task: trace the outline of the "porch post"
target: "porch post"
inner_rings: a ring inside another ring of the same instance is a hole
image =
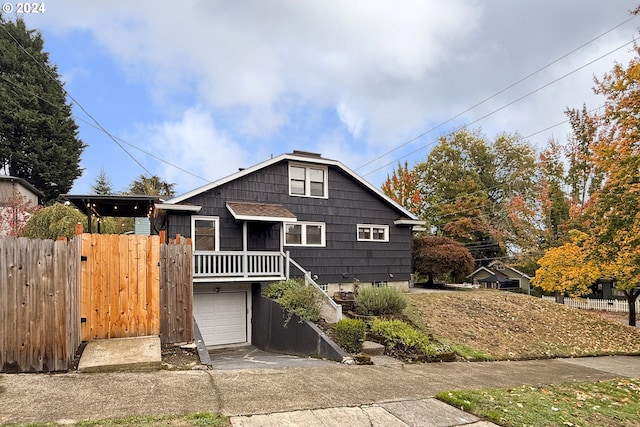
[[[248,256],[247,252],[248,248],[248,226],[247,221],[243,221],[243,247],[242,266],[243,275],[244,277],[248,277]]]
[[[286,253],[286,254],[284,270],[285,270],[285,278],[288,280],[290,277],[290,254],[288,250]]]

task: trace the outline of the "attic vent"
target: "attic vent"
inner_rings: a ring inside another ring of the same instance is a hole
[[[298,150],[294,150],[293,153],[295,155],[304,156],[308,157],[321,158],[321,154],[317,153],[310,152]]]

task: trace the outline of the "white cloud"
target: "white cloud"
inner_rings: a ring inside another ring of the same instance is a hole
[[[152,125],[141,131],[140,137],[146,139],[148,150],[156,154],[171,164],[161,163],[161,170],[156,173],[166,181],[177,183],[176,192],[182,193],[210,182],[221,178],[234,172],[247,161],[247,156],[238,144],[218,129],[209,113],[200,109],[192,109],[185,112],[179,120]],[[192,175],[187,174],[171,165],[188,170]]]
[[[199,123],[202,136],[231,149],[232,156],[245,161],[261,160],[246,141],[263,142],[289,128],[306,129],[308,122],[329,111],[336,116],[332,128],[312,128],[319,133],[307,136],[310,146],[335,138],[338,130],[353,138],[344,140],[341,150],[347,158],[369,160],[447,120],[628,18],[629,1],[612,0],[604,7],[601,0],[541,0],[536,2],[460,0],[393,0],[372,2],[367,0],[313,0],[301,2],[286,0],[201,1],[183,4],[158,0],[93,2],[72,0],[50,7],[45,16],[29,17],[52,31],[89,30],[132,79],[146,83],[160,111],[176,113],[175,98],[192,98],[181,107],[199,105],[199,113],[189,112],[180,123],[190,119]],[[626,57],[621,51],[476,123],[490,137],[500,131],[531,133],[563,120],[565,107],[580,107],[584,101],[591,107],[600,102],[591,94],[592,78],[611,68],[613,59]],[[621,44],[636,34],[637,20],[631,22],[450,123],[372,165],[395,164],[398,158],[433,143],[439,134],[458,124],[473,122]],[[177,151],[173,154],[196,169],[202,168],[202,158]],[[288,148],[295,143],[284,136],[279,144]],[[191,152],[204,153],[193,140]],[[197,130],[182,128],[184,138]],[[552,130],[556,136],[564,137],[565,130]],[[426,149],[410,158],[425,157]],[[552,132],[535,137],[545,141]],[[265,154],[278,148],[262,147]],[[221,122],[228,134],[220,134]]]
[[[337,106],[337,113],[340,121],[344,123],[347,128],[349,132],[355,139],[359,138],[362,132],[365,123],[364,119],[355,112],[344,102],[340,102]]]

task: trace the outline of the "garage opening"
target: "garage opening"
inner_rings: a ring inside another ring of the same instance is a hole
[[[248,295],[247,291],[223,292],[216,293],[212,290],[207,292],[197,292],[193,295],[194,300],[193,309],[195,318],[206,346],[215,346],[248,343],[247,325],[247,315],[248,311],[247,300]]]

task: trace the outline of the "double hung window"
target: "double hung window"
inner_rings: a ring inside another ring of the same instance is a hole
[[[296,222],[296,223],[284,223],[285,245],[290,246],[325,246],[325,223]]]
[[[299,164],[289,164],[289,189],[290,195],[321,198],[327,198],[328,187],[327,178],[327,168],[322,166],[310,166]]]

